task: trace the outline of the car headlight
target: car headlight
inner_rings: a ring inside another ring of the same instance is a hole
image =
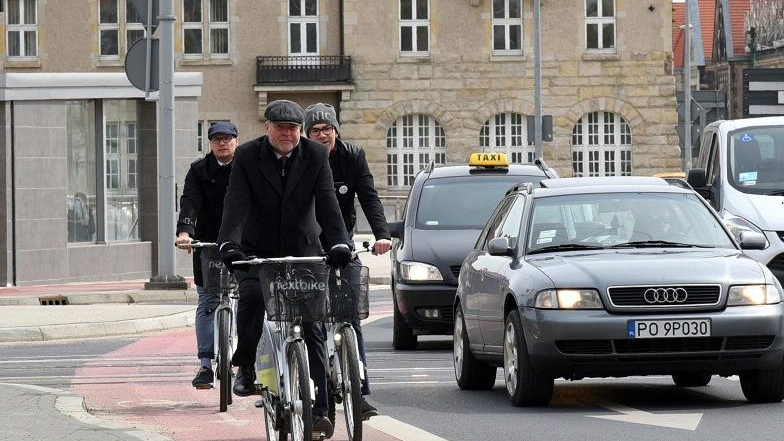
[[[602,309],[602,304],[597,290],[587,289],[548,289],[538,293],[535,302],[535,307],[541,309]]]
[[[734,286],[730,287],[728,297],[728,306],[754,305],[775,304],[781,302],[781,292],[776,286],[767,284],[763,285],[750,285]]]
[[[750,231],[759,233],[765,236],[764,232],[758,227],[743,217],[725,211],[722,217],[725,224],[728,228],[737,242],[740,242],[741,231]],[[769,243],[766,236],[765,248],[769,247]]]
[[[408,282],[418,282],[439,281],[443,281],[443,278],[438,268],[432,265],[418,262],[404,261],[400,263],[400,267],[401,279]]]

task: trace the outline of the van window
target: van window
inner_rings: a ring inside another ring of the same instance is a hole
[[[715,133],[710,137],[710,141],[708,153],[708,161],[706,171],[706,180],[709,184],[714,182],[715,177],[719,170],[720,159],[718,146],[716,144],[717,137]]]
[[[784,126],[773,126],[769,127],[761,127],[745,128],[729,134],[728,153],[728,179],[732,186],[742,192],[756,194],[781,194],[784,190]]]

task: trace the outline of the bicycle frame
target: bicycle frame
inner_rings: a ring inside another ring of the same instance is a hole
[[[292,431],[292,422],[284,415],[299,414],[312,411],[304,408],[302,401],[294,402],[291,392],[292,374],[289,370],[288,356],[290,347],[301,344],[305,346],[302,330],[302,318],[298,316],[291,320],[270,320],[267,316],[264,322],[264,328],[257,352],[264,354],[264,345],[268,343],[271,347],[268,355],[273,358],[275,391],[272,384],[261,384],[260,389],[263,404],[266,415],[272,420],[271,426],[276,431]],[[324,263],[325,257],[287,257],[285,258],[257,258],[245,261],[234,262],[238,265],[259,265],[276,263],[284,265],[286,274],[291,274],[293,263]],[[308,375],[309,395],[311,403],[315,401],[315,386],[313,381]],[[263,364],[257,357],[256,370],[260,373],[259,378],[265,377]],[[306,349],[304,355],[305,367],[310,365]],[[310,439],[310,434],[302,434],[306,439]],[[268,282],[262,279],[262,283]]]

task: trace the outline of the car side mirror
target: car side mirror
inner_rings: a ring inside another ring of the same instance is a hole
[[[490,255],[497,256],[509,256],[513,253],[509,245],[509,239],[506,237],[497,237],[492,239],[488,243],[488,251]]]
[[[761,250],[766,248],[767,242],[766,237],[762,234],[757,232],[749,231],[742,231],[740,234],[740,243],[741,249],[748,250]]]
[[[404,225],[404,221],[397,221],[393,222],[389,222],[388,227],[391,237],[399,239],[403,239]]]
[[[707,199],[710,195],[707,187],[706,172],[704,169],[691,169],[688,173],[687,180],[688,184],[697,192],[702,196]]]

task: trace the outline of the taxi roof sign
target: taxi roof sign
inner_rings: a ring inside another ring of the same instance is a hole
[[[495,167],[507,167],[509,163],[506,153],[473,153],[470,157],[468,166]]]

